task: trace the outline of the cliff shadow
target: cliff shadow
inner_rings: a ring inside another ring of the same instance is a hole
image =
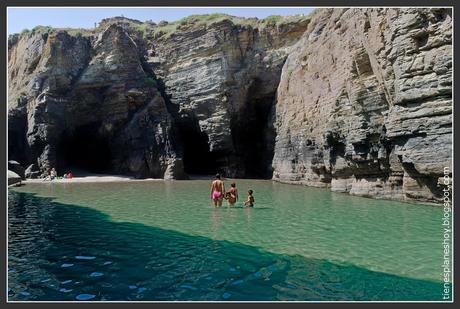
[[[276,104],[276,92],[264,93],[262,89],[263,87],[262,82],[256,79],[249,88],[247,98],[232,119],[232,125],[231,129],[237,164],[241,170],[237,174],[237,176],[270,179],[272,178],[273,171],[271,166],[274,154],[274,146],[276,134],[274,126],[274,119]]]
[[[183,159],[184,170],[187,174],[196,175],[211,175],[221,171],[217,163],[221,155],[217,152],[211,152],[209,148],[209,139],[206,133],[201,131],[198,122],[198,120],[190,116],[175,121],[175,136],[178,142],[176,147],[181,151]]]
[[[76,127],[74,130],[65,130],[62,134],[57,145],[57,160],[58,170],[63,172],[75,168],[94,173],[110,173],[113,169],[111,162],[112,160],[112,154],[108,138],[102,136],[97,132],[101,124],[96,122],[85,125]]]
[[[93,300],[133,301],[140,300],[172,301],[177,300],[298,300],[315,301],[392,300],[441,300],[443,283],[403,277],[369,270],[365,268],[348,264],[339,264],[326,260],[270,253],[253,246],[196,236],[136,223],[114,222],[105,213],[86,207],[56,202],[52,198],[38,197],[33,194],[9,191],[9,221],[8,292],[9,300],[49,301],[66,300],[75,300],[78,295],[85,295]],[[209,209],[211,218],[213,209]]]

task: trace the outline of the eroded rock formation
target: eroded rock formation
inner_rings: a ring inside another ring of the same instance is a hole
[[[223,15],[190,17],[175,23],[144,23],[124,18],[104,19],[97,28],[81,33],[63,30],[16,35],[9,39],[9,157],[22,163],[30,176],[55,165],[62,170],[70,166],[81,166],[103,172],[115,172],[143,177],[184,178],[187,173],[212,174],[219,171],[230,177],[263,177],[285,182],[325,187],[341,192],[371,197],[431,202],[439,199],[442,188],[438,181],[446,168],[451,169],[452,117],[452,13],[446,9],[376,9],[321,9],[307,17],[274,18],[265,20],[235,18]]]
[[[162,84],[176,122],[177,135],[179,139],[179,148],[183,150],[185,164],[190,172],[199,172],[204,169],[211,174],[218,169],[226,175],[234,177],[271,177],[271,162],[273,154],[274,134],[271,118],[282,67],[292,45],[301,37],[309,22],[307,18],[287,18],[280,23],[276,24],[255,22],[251,25],[239,24],[228,18],[209,25],[192,23],[184,26],[171,36],[161,35],[154,36],[149,42],[148,61]]]
[[[452,25],[451,12],[447,9],[336,9],[322,11],[314,16],[306,32],[286,61],[278,90],[276,129],[277,133],[274,160],[274,179],[282,181],[330,188],[334,191],[373,197],[403,200],[434,201],[440,198],[442,187],[438,182],[446,166],[451,172],[452,118]]]
[[[177,156],[171,145],[171,117],[149,71],[143,67],[142,60],[136,44],[123,28],[113,24],[93,37],[73,36],[64,31],[54,33],[23,35],[19,41],[9,48],[9,60],[10,96],[9,108],[10,156],[26,163],[35,163],[43,171],[55,165],[62,173],[70,166],[83,167],[95,172],[113,172],[145,177],[165,177],[179,178],[183,177],[181,158]]]

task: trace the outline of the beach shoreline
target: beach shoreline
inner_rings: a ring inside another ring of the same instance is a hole
[[[22,184],[39,183],[44,183],[42,184],[49,183],[99,183],[122,182],[134,182],[157,181],[162,181],[165,179],[159,178],[150,178],[140,179],[129,176],[113,175],[92,175],[88,176],[79,176],[71,178],[62,178],[50,180],[38,179],[27,179],[22,181]]]

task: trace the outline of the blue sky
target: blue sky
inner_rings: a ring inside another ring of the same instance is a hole
[[[57,27],[86,28],[90,28],[94,27],[94,23],[100,21],[104,18],[124,15],[126,17],[136,19],[141,21],[150,20],[157,22],[161,20],[173,21],[194,14],[225,13],[236,16],[264,18],[270,15],[284,15],[307,14],[313,10],[313,8],[221,8],[162,8],[158,7],[144,8],[42,8],[16,8],[8,7],[8,34],[16,33],[20,32],[24,29],[31,29],[38,25]]]

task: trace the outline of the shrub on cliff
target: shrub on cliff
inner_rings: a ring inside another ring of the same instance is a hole
[[[33,33],[31,34],[36,34],[36,33],[40,34],[47,33],[51,33],[56,31],[57,30],[49,26],[37,26],[33,28],[31,32]]]
[[[151,77],[146,77],[144,80],[144,82],[145,86],[150,87],[155,87],[155,88],[157,87],[157,83],[155,79]]]
[[[271,15],[267,17],[263,20],[268,24],[275,24],[279,22],[282,18],[282,16],[278,15]]]

